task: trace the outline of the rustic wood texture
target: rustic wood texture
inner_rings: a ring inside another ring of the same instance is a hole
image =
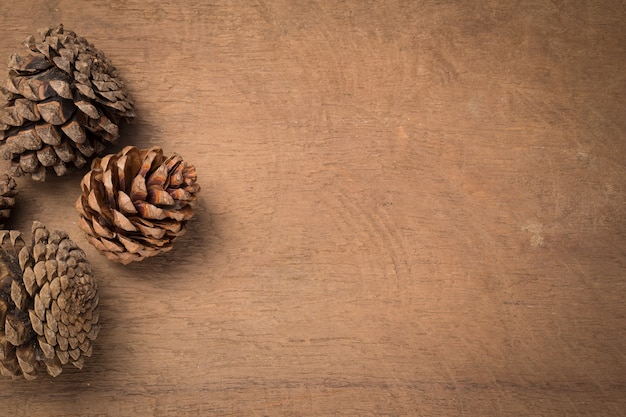
[[[0,381],[3,416],[337,416],[622,416],[626,411],[626,116],[626,7],[622,1],[290,1],[26,0],[0,3],[0,59],[6,62],[22,40],[40,27],[63,23],[101,48],[117,66],[137,104],[137,123],[122,130],[121,145],[158,146],[177,152],[197,167],[201,191],[196,215],[172,252],[128,267],[109,262],[87,243],[78,226],[74,203],[79,194],[79,176],[53,177],[41,185],[22,177],[12,226],[28,232],[33,219],[67,231],[87,252],[99,280],[102,330],[83,371],[69,369],[54,380]]]

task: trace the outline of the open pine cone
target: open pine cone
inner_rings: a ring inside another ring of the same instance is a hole
[[[14,198],[17,193],[16,188],[16,184],[15,179],[5,173],[0,176],[0,229],[4,229],[6,223],[10,217],[11,211],[15,203],[15,198]]]
[[[102,155],[107,143],[116,141],[118,137],[118,125],[135,117],[132,102],[115,68],[102,52],[82,38],[60,26],[42,31],[43,39],[37,42],[31,35],[24,43],[30,51],[24,58],[14,53],[9,60],[9,78],[5,87],[0,87],[0,151],[5,159],[11,159],[11,170],[14,175],[30,174],[34,180],[44,181],[47,168],[52,169],[60,176],[66,174],[69,168],[83,166],[95,155]]]
[[[81,215],[79,225],[87,234],[89,242],[109,259],[125,264],[143,259],[170,250],[175,239],[185,232],[186,224],[193,214],[192,206],[196,200],[196,194],[200,189],[197,180],[195,166],[187,164],[177,153],[165,158],[161,148],[155,147],[143,151],[129,145],[117,154],[111,154],[93,161],[90,172],[85,175],[81,182],[82,194],[77,201],[76,206]]]
[[[70,363],[82,369],[84,358],[92,355],[92,341],[96,339],[99,330],[98,321],[98,301],[97,288],[84,252],[63,232],[49,232],[40,222],[34,222],[32,229],[32,244],[26,244],[19,231],[0,231],[0,372],[3,376],[33,379],[44,372],[57,377],[62,371],[63,365]]]

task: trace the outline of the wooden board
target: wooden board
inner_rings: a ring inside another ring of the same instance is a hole
[[[12,226],[28,232],[33,219],[67,231],[87,252],[99,279],[102,329],[93,356],[82,371],[68,369],[59,377],[25,381],[0,380],[3,416],[336,416],[620,416],[626,414],[626,209],[626,7],[621,1],[579,2],[312,1],[268,0],[199,1],[26,1],[0,3],[0,61],[23,49],[20,42],[39,28],[61,22],[103,49],[120,71],[137,103],[138,122],[123,129],[120,145],[157,146],[180,154],[197,167],[202,190],[196,216],[174,250],[159,258],[128,266],[112,264],[90,247],[78,227],[74,209],[80,175],[50,179],[42,185],[20,177],[18,207]]]

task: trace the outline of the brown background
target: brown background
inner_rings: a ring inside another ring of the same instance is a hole
[[[169,153],[176,151],[197,167],[203,191],[189,231],[167,255],[127,267],[110,263],[88,245],[78,227],[74,208],[80,174],[34,185],[27,177],[19,179],[20,194],[13,227],[28,231],[33,219],[67,231],[87,251],[99,279],[103,327],[93,356],[82,371],[68,369],[60,376],[31,382],[0,380],[1,416],[190,416],[207,415],[275,416],[456,416],[622,416],[626,411],[626,140],[626,7],[622,1],[277,1],[27,0],[0,4],[0,61],[23,49],[20,42],[39,28],[60,22],[90,40],[116,64],[136,101],[139,121],[124,129],[120,145],[161,146]]]

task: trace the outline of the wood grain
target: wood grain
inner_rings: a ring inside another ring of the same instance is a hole
[[[0,381],[3,416],[48,416],[361,416],[622,416],[626,411],[626,260],[626,117],[626,7],[621,1],[463,2],[420,1],[145,1],[28,1],[0,3],[0,61],[21,50],[20,41],[39,28],[61,22],[95,44],[116,64],[136,101],[139,121],[123,130],[120,145],[161,146],[197,165],[202,190],[197,215],[173,252],[126,268],[109,262],[88,245],[79,229],[74,208],[80,176],[49,179],[43,186],[21,177],[17,211],[11,226],[28,231],[33,219],[67,231],[88,253],[99,279],[103,328],[90,361],[82,371],[69,370],[54,380]]]

